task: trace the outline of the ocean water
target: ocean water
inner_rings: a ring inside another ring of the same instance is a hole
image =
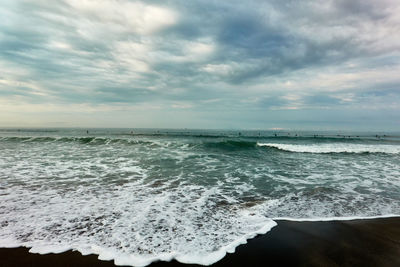
[[[324,220],[396,216],[400,215],[400,136],[395,134],[377,135],[373,133],[239,131],[128,129],[89,129],[88,133],[83,129],[0,129],[0,247],[26,246],[36,253],[61,252],[72,248],[84,254],[97,253],[100,259],[113,260],[120,265],[145,266],[154,261],[176,259],[181,262],[208,265],[218,261],[248,239],[267,232],[276,225],[275,219],[284,218],[294,220]]]

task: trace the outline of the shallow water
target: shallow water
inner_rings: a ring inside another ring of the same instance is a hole
[[[135,130],[132,134],[130,129],[91,129],[88,134],[84,129],[1,129],[0,137],[0,246],[31,246],[33,252],[46,253],[75,249],[85,253],[98,253],[101,259],[114,259],[117,264],[144,266],[155,260],[169,260],[173,258],[188,263],[210,264],[222,258],[226,252],[233,252],[235,247],[259,233],[265,233],[275,225],[274,218],[321,220],[336,218],[386,216],[400,214],[400,138],[396,134],[377,135],[370,133],[302,133],[243,131],[167,130]]]

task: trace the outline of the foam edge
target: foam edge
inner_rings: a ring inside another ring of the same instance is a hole
[[[265,234],[271,230],[271,229],[277,225],[276,221],[270,220],[268,223],[258,230],[247,234],[237,239],[231,243],[210,254],[206,257],[203,255],[199,256],[187,255],[180,255],[174,258],[178,261],[185,264],[199,264],[207,266],[211,265],[215,263],[224,258],[227,253],[234,253],[236,248],[237,247],[242,244],[246,244],[248,239],[251,239],[261,234]]]
[[[216,251],[205,255],[181,255],[176,252],[167,253],[149,257],[137,256],[119,253],[117,251],[95,245],[79,245],[75,246],[53,245],[47,245],[39,243],[23,243],[9,239],[0,241],[0,247],[7,248],[12,248],[23,247],[30,248],[28,252],[42,255],[52,253],[59,254],[70,250],[77,251],[83,255],[95,254],[98,255],[98,259],[105,261],[114,260],[114,264],[118,266],[131,265],[129,266],[143,267],[157,261],[164,261],[168,262],[174,259],[181,263],[188,264],[198,264],[208,266],[213,264],[224,258],[227,253],[234,253],[237,246],[248,243],[246,241],[260,234],[265,234],[278,224],[274,221],[270,219],[267,223],[257,231],[251,232],[239,238],[227,245],[222,247]]]

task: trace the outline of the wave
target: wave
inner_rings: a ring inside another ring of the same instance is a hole
[[[322,142],[318,141],[308,144],[267,143],[258,142],[251,138],[220,138],[216,140],[205,139],[201,140],[183,139],[156,139],[150,140],[142,138],[135,138],[135,136],[123,137],[124,138],[112,137],[82,136],[73,137],[73,136],[62,137],[50,136],[10,136],[8,137],[0,137],[0,142],[31,143],[76,143],[84,145],[142,145],[154,147],[162,147],[189,148],[200,147],[206,149],[210,149],[226,151],[249,150],[264,147],[290,152],[326,154],[331,153],[373,153],[400,154],[400,145],[396,144],[370,143],[366,144],[356,143],[349,143],[348,140],[337,142]],[[305,142],[305,139],[300,142]]]
[[[52,142],[66,143],[73,142],[83,144],[97,145],[118,144],[153,144],[153,142],[143,140],[139,140],[130,138],[118,138],[96,137],[91,136],[85,137],[47,137],[4,137],[0,138],[0,141],[6,142],[27,143],[54,143]]]
[[[112,144],[129,145],[149,145],[155,147],[197,147],[199,146],[208,149],[216,149],[229,151],[234,150],[252,149],[257,147],[257,142],[252,141],[229,139],[217,141],[204,140],[200,142],[194,141],[175,142],[170,140],[143,140],[132,137],[121,138],[99,137],[88,136],[86,137],[6,137],[0,138],[0,141],[6,142],[27,143],[52,143],[56,142],[63,143],[67,143],[71,142],[86,145],[107,145]]]
[[[301,144],[293,144],[271,143],[257,143],[258,146],[278,149],[283,151],[301,153],[315,153],[319,154],[338,153],[375,153],[400,154],[400,145],[393,145],[371,144],[358,144],[340,143],[318,144],[307,144],[309,145]]]
[[[225,141],[215,142],[204,142],[203,145],[204,147],[209,148],[219,149],[226,150],[238,150],[256,148],[257,146],[257,142],[241,140],[223,140]]]

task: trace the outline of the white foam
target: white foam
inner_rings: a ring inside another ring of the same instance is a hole
[[[74,248],[69,245],[50,245],[45,242],[41,243],[43,244],[37,244],[33,245],[29,251],[29,252],[39,254],[46,254],[53,253],[57,254],[65,252]]]
[[[48,195],[30,196],[28,192],[19,191],[18,195],[27,195],[26,199],[22,201],[16,196],[3,197],[9,212],[4,219],[10,223],[0,230],[0,246],[13,247],[20,246],[31,247],[30,252],[42,254],[51,253],[60,253],[70,249],[77,250],[85,254],[98,254],[100,260],[114,260],[117,265],[145,266],[157,260],[169,261],[175,259],[183,263],[191,263],[210,265],[224,257],[226,253],[233,253],[236,246],[246,243],[246,239],[268,232],[276,223],[260,215],[253,214],[249,211],[216,210],[212,213],[205,208],[210,204],[210,199],[218,196],[219,192],[214,188],[207,190],[200,187],[186,186],[176,191],[154,194],[145,187],[138,185],[119,190],[114,196],[102,191],[98,198],[82,192],[82,188],[63,197],[58,197],[56,192],[48,192]],[[136,186],[140,188],[141,193],[133,190]],[[19,241],[9,238],[14,235]],[[134,191],[136,196],[131,196]],[[69,209],[70,204],[74,209]],[[176,227],[175,231],[170,230]],[[19,206],[19,211],[15,210]]]
[[[115,155],[108,160],[91,157],[84,161],[80,160],[80,155],[88,152],[71,149],[68,160],[54,160],[52,155],[48,160],[53,164],[47,164],[44,171],[40,164],[45,158],[33,156],[39,152],[31,148],[24,155],[29,161],[20,160],[6,165],[11,169],[3,168],[0,172],[10,179],[3,182],[17,183],[2,187],[0,196],[1,210],[0,246],[11,247],[23,246],[31,248],[29,252],[42,254],[51,253],[60,253],[70,249],[77,250],[84,254],[97,254],[101,260],[114,260],[117,265],[145,266],[156,260],[169,261],[176,258],[179,262],[209,265],[221,259],[226,253],[233,252],[235,247],[259,233],[266,233],[276,223],[258,213],[250,214],[250,211],[233,209],[229,206],[217,206],[218,199],[227,199],[218,187],[207,187],[176,182],[183,179],[179,177],[166,179],[160,184],[155,186],[147,181],[148,171],[141,167],[136,159],[122,158]],[[123,176],[126,172],[128,182],[119,186],[112,183],[110,179],[116,175]],[[28,173],[25,166],[29,166]],[[5,174],[6,169],[11,172]]]
[[[309,144],[305,145],[295,144],[271,143],[259,143],[256,145],[260,146],[271,147],[286,151],[292,152],[305,153],[383,153],[396,154],[400,153],[400,145],[386,145],[378,144],[374,145],[370,144],[357,144],[341,143],[319,144]]]

